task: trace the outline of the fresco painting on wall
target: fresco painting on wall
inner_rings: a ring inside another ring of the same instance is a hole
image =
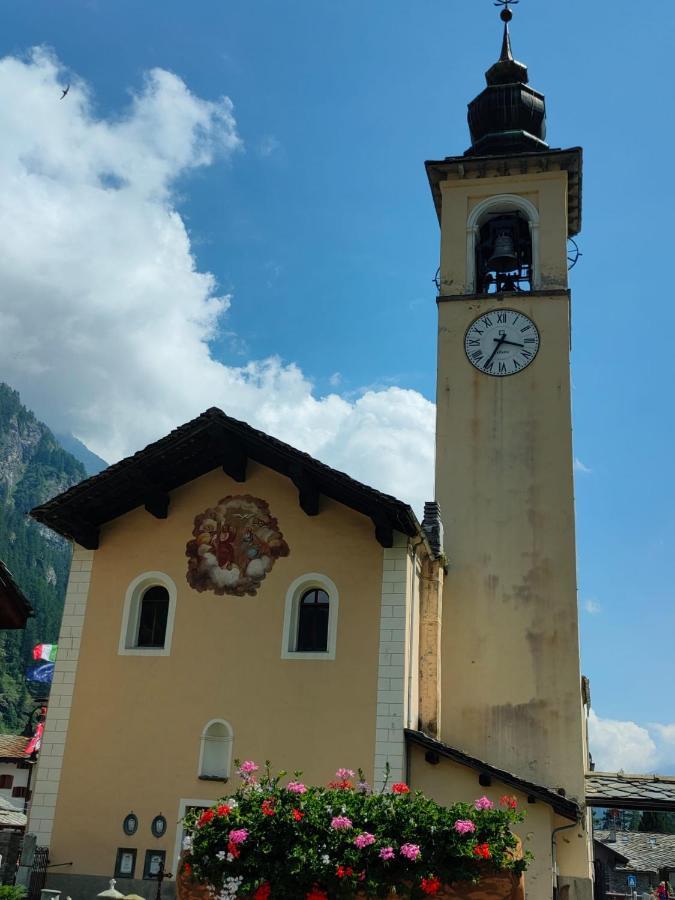
[[[218,595],[255,595],[260,585],[278,558],[288,556],[290,551],[279,529],[277,519],[271,515],[267,501],[248,495],[236,495],[222,498],[218,504],[195,517],[192,540],[187,543],[186,552],[188,559],[187,580],[191,587],[200,592],[211,590]]]

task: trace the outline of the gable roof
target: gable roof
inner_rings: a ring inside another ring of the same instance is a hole
[[[0,734],[0,760],[5,761],[26,761],[25,751],[31,738],[22,735]]]
[[[621,773],[607,773],[594,772],[586,774],[586,803],[591,807],[664,811],[675,811],[675,777],[654,775],[629,775]]]
[[[484,774],[489,775],[497,780],[514,788],[522,793],[548,804],[558,814],[575,822],[580,819],[581,813],[579,805],[573,800],[569,799],[553,790],[533,783],[493,766],[452,747],[421,732],[405,729],[405,735],[407,741]]]
[[[88,549],[98,549],[100,526],[141,505],[158,518],[167,518],[170,491],[220,466],[236,482],[245,482],[248,459],[261,464],[291,479],[298,488],[300,506],[309,515],[320,514],[320,495],[331,498],[373,519],[376,539],[385,547],[393,546],[393,532],[398,531],[409,536],[420,534],[420,526],[410,506],[359,482],[283,442],[228,416],[219,409],[214,407],[144,449],[80,483],[30,512],[35,519]]]
[[[0,559],[0,629],[20,629],[25,628],[27,619],[33,615],[33,609],[25,596],[14,580],[13,576],[4,563]]]
[[[0,829],[9,828],[17,829],[26,827],[27,817],[22,811],[8,800],[4,798],[0,797]]]
[[[657,873],[664,868],[675,868],[675,835],[658,833],[620,831],[616,833],[616,841],[610,841],[610,831],[604,830],[594,832],[594,838],[608,848],[614,850],[628,859],[620,868],[642,872],[653,872]]]

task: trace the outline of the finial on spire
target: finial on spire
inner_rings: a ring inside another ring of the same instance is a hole
[[[521,0],[495,0],[494,7],[502,7],[500,14],[500,18],[504,23],[504,32],[501,56],[499,61],[512,61],[513,58],[509,30],[509,24],[513,17],[513,13],[510,8],[511,5],[517,5]]]

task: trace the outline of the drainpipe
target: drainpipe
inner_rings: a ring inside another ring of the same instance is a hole
[[[557,852],[557,836],[559,832],[579,827],[580,822],[578,821],[571,824],[553,829],[551,836],[552,875],[553,895],[553,900],[558,900],[558,875]]]

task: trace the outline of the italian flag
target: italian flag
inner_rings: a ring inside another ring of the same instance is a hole
[[[56,660],[57,652],[57,644],[37,644],[33,650],[33,660],[43,660],[52,662]]]

